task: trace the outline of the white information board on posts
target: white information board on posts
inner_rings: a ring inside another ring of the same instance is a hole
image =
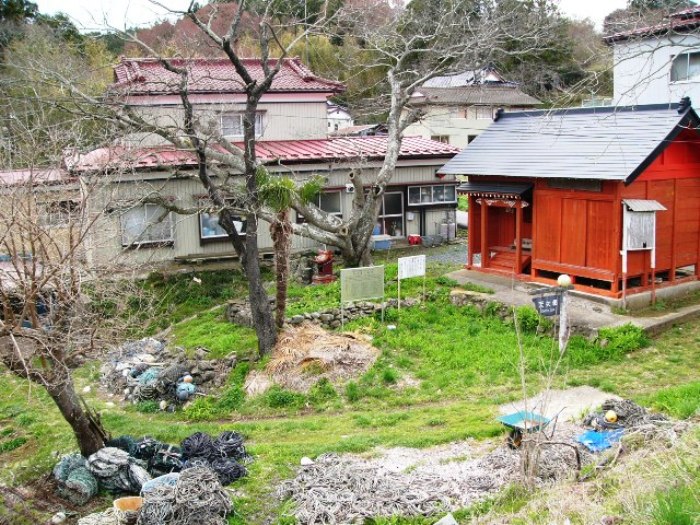
[[[414,277],[426,276],[426,255],[418,255],[416,256],[398,258],[398,280]]]

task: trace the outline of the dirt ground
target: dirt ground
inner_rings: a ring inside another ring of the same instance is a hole
[[[507,414],[524,410],[535,412],[550,418],[558,417],[558,421],[565,422],[579,421],[585,414],[600,406],[606,399],[620,399],[619,397],[590,386],[581,386],[564,390],[551,389],[524,401],[519,401],[500,405],[499,410],[501,414]]]

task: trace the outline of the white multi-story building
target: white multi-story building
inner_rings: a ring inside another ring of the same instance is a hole
[[[613,48],[614,62],[614,104],[623,106],[678,102],[682,97],[689,97],[696,107],[700,102],[700,6],[673,13],[664,23],[606,36],[606,42]]]

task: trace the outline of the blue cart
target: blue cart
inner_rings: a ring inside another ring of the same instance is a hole
[[[521,411],[500,417],[496,419],[503,424],[508,430],[508,435],[506,439],[508,444],[512,448],[517,448],[521,445],[523,434],[540,431],[544,428],[552,421],[551,419],[536,413],[528,411]]]

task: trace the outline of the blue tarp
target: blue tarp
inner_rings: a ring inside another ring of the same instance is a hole
[[[577,436],[576,441],[584,445],[588,449],[593,452],[599,452],[608,449],[615,443],[619,442],[624,432],[623,429],[610,431],[600,432],[592,430]]]

